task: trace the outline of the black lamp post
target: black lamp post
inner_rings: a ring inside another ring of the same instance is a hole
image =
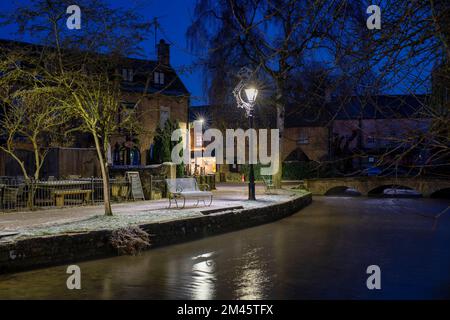
[[[257,95],[258,95],[258,89],[252,87],[245,89],[245,91],[249,105],[249,107],[247,111],[247,115],[249,120],[249,130],[253,129],[254,125],[254,121],[253,108],[255,104]],[[251,160],[249,162],[249,173],[248,196],[248,200],[256,200],[255,193],[256,195],[255,188],[254,165]],[[250,144],[250,142],[254,143],[254,141],[249,141],[249,149],[251,153],[255,149]],[[249,160],[250,160],[254,157],[249,153]]]
[[[249,129],[253,129],[254,124],[253,117],[253,110],[256,100],[258,94],[258,90],[253,86],[248,86],[254,73],[252,70],[246,67],[244,67],[239,70],[238,76],[240,80],[236,87],[234,88],[233,93],[234,97],[236,98],[237,106],[244,109],[248,118],[249,122]],[[249,200],[255,200],[255,189],[254,166],[252,161],[249,161],[249,174],[248,197]],[[249,141],[249,147],[250,153],[254,151],[253,145],[251,145],[250,142],[253,144],[255,141]],[[253,160],[253,154],[250,154],[248,159]],[[243,94],[243,90],[245,93],[246,99],[244,99]]]

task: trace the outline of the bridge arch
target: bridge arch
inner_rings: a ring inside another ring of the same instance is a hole
[[[432,193],[431,193],[430,197],[433,198],[441,198],[450,199],[450,187],[446,188],[444,188],[437,190]]]
[[[383,184],[370,189],[367,194],[369,196],[376,196],[383,195],[385,190],[388,189],[392,188],[399,189],[414,191],[422,195],[422,193],[414,188],[405,185],[395,184]]]
[[[353,191],[356,190],[348,186],[342,185],[339,186],[334,186],[330,188],[326,191],[324,195],[327,196],[335,196],[339,195],[354,196],[359,196],[362,194],[358,191]]]

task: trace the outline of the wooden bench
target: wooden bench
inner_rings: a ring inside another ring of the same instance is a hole
[[[91,201],[92,190],[73,189],[70,189],[66,190],[57,190],[53,191],[53,194],[55,198],[55,202],[56,206],[61,207],[65,206],[65,197],[69,195],[81,195],[82,197],[83,203],[85,204]]]
[[[183,199],[183,204],[182,208],[186,207],[185,206],[186,199],[193,199],[197,200],[196,206],[198,206],[200,200],[203,201],[204,205],[207,205],[205,200],[209,200],[209,207],[212,203],[213,197],[213,193],[210,191],[204,191],[200,189],[195,178],[178,178],[174,179],[166,179],[167,184],[169,193],[169,207],[170,209],[173,198],[178,209],[178,199]],[[210,187],[207,185],[200,185],[203,187]]]

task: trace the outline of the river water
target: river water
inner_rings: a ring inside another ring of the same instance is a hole
[[[274,223],[186,243],[151,250],[135,257],[126,256],[79,263],[81,270],[81,290],[68,290],[66,286],[66,265],[33,271],[0,276],[0,298],[111,299],[277,299],[415,299],[450,298],[450,211],[445,212],[439,219],[433,218],[449,205],[449,200],[327,197],[315,197],[313,204],[292,216]],[[381,272],[381,290],[368,290],[366,284],[368,276],[366,270],[369,265],[379,265]]]

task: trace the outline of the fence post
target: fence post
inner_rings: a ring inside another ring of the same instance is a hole
[[[95,188],[94,181],[94,177],[91,177],[91,189],[92,193],[91,200],[93,206],[95,203],[94,199],[95,195]]]
[[[153,200],[153,177],[150,173],[150,200]]]

